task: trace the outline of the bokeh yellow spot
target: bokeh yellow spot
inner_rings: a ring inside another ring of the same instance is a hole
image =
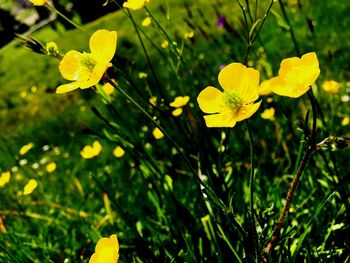
[[[124,156],[125,152],[123,148],[119,146],[116,146],[114,150],[113,151],[113,155],[117,158],[122,158],[120,157]]]

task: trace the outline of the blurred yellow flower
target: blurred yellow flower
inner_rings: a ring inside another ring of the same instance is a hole
[[[101,238],[96,245],[95,249],[95,253],[90,257],[89,263],[115,263],[118,261],[119,255],[119,245],[117,237],[114,233],[113,235],[112,235],[108,238]]]
[[[157,101],[157,97],[156,96],[153,96],[149,99],[149,103],[153,105],[154,106],[156,106]]]
[[[32,143],[28,143],[30,144],[25,144],[27,145],[22,146],[19,152],[20,155],[24,155],[34,147],[34,144]]]
[[[161,130],[156,127],[153,131],[152,133],[155,139],[159,140],[160,139],[164,137],[164,134],[160,131]]]
[[[262,118],[265,119],[273,120],[274,118],[275,113],[275,109],[273,108],[268,108],[270,109],[265,109],[261,115]]]
[[[141,79],[146,79],[148,77],[147,73],[143,72],[139,72],[138,77]]]
[[[258,89],[259,95],[261,95],[262,96],[271,94],[272,90],[271,84],[270,80],[266,80],[262,81],[259,87],[259,91]]]
[[[97,141],[94,141],[92,145],[93,146],[87,145],[80,151],[81,156],[85,159],[90,159],[95,157],[98,156],[102,149],[102,145]]]
[[[348,117],[344,117],[341,123],[342,126],[348,126],[350,123],[350,118]]]
[[[106,94],[106,95],[111,96],[115,93],[115,89],[110,83],[106,82],[107,83],[103,84],[102,88],[103,90]]]
[[[188,31],[190,32],[185,32],[184,37],[185,39],[189,39],[194,37],[194,32],[192,31]]]
[[[170,43],[166,40],[165,40],[161,43],[161,47],[164,49],[168,48],[169,44]]]
[[[49,42],[47,43],[45,48],[47,53],[50,55],[54,55],[59,54],[59,50],[57,44],[54,42]]]
[[[45,5],[46,2],[48,2],[48,0],[29,0],[29,3],[30,1],[33,5],[37,6],[41,6]]]
[[[8,171],[1,173],[0,180],[0,187],[2,187],[6,185],[8,183],[9,183],[11,176],[10,172]]]
[[[252,68],[248,68],[240,63],[231,63],[223,68],[219,73],[218,78],[220,85],[223,89],[223,93],[216,88],[210,86],[201,91],[197,98],[200,109],[205,113],[211,114],[204,117],[207,127],[234,127],[237,121],[241,121],[250,117],[260,108],[261,101],[255,103],[259,96],[258,92],[259,82],[259,72]]]
[[[337,82],[333,80],[328,80],[330,81],[324,81],[322,85],[323,90],[328,93],[334,94],[337,93],[341,86],[340,83]]]
[[[299,97],[308,91],[311,85],[314,84],[320,73],[319,64],[316,53],[311,51],[310,53],[304,54],[301,58],[295,57],[289,58],[282,60],[279,71],[278,77],[275,77],[270,80],[273,92],[281,96],[286,96],[290,97],[295,98]]]
[[[123,3],[123,7],[128,8],[134,10],[140,9],[141,8],[146,4],[150,2],[150,0],[126,0],[128,1]]]
[[[91,53],[83,53],[73,50],[66,53],[59,65],[59,69],[62,75],[65,79],[73,81],[73,82],[59,86],[56,91],[56,93],[65,93],[79,88],[84,89],[94,86],[101,80],[107,69],[113,65],[110,62],[115,54],[117,42],[117,31],[110,31],[103,29],[97,31],[91,36],[89,44]]]
[[[23,195],[28,195],[30,194],[37,188],[38,184],[36,180],[34,179],[30,179],[27,184],[26,184],[24,188]]]
[[[121,158],[125,153],[124,149],[119,146],[116,146],[114,150],[113,151],[113,155],[117,158]]]
[[[176,117],[181,115],[183,111],[183,109],[181,108],[176,108],[176,109],[172,111],[172,115]]]
[[[56,170],[57,166],[55,162],[50,162],[48,165],[47,163],[46,170],[49,174],[50,173],[54,172]]]
[[[182,114],[183,111],[182,108],[183,107],[189,102],[189,96],[177,96],[174,101],[169,104],[172,107],[177,108],[171,112],[173,116],[178,116]]]
[[[151,25],[152,21],[150,17],[146,17],[141,23],[141,24],[143,27],[147,27]]]

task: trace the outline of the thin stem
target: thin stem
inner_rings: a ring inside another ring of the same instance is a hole
[[[65,20],[80,30],[86,34],[90,36],[91,35],[78,24],[72,20],[67,17],[59,11],[53,6],[47,3],[45,4],[48,8],[49,9],[54,12],[58,15],[62,17]]]

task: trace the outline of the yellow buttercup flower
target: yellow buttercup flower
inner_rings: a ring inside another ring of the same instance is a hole
[[[119,255],[119,243],[116,235],[114,234],[107,238],[101,238],[96,245],[95,249],[95,253],[90,257],[89,263],[115,263],[118,261]]]
[[[341,120],[341,125],[344,126],[348,126],[350,123],[350,118],[348,117],[344,117],[342,121]]]
[[[165,49],[169,47],[169,42],[167,40],[163,40],[165,41],[162,41],[161,46],[164,50]]]
[[[143,27],[147,27],[151,25],[152,21],[150,17],[146,17],[141,23],[141,24]]]
[[[289,58],[282,60],[279,71],[278,77],[273,78],[269,81],[271,81],[272,91],[277,94],[282,96],[286,96],[290,97],[295,98],[299,97],[308,91],[311,85],[314,84],[320,73],[319,64],[316,53],[315,52],[311,52],[304,55],[300,58],[296,57]]]
[[[273,120],[274,118],[275,113],[275,109],[273,108],[268,108],[270,109],[266,109],[262,112],[260,116],[264,119],[266,119]]]
[[[0,187],[1,187],[5,186],[8,182],[9,183],[11,176],[10,172],[8,170],[7,172],[3,172],[0,177]]]
[[[128,1],[123,3],[123,7],[128,8],[133,10],[137,10],[141,8],[146,4],[150,2],[150,0],[126,0]]]
[[[149,100],[149,103],[153,105],[154,106],[156,106],[157,102],[157,97],[156,96],[152,96]]]
[[[201,91],[197,99],[200,109],[205,113],[211,114],[204,117],[207,127],[234,127],[237,121],[241,121],[250,117],[257,111],[262,101],[255,103],[259,96],[258,92],[259,82],[259,72],[252,68],[248,68],[240,63],[231,63],[222,69],[219,74],[218,79],[220,84],[223,89],[223,92],[215,88],[210,86]]]
[[[176,108],[176,109],[172,111],[172,115],[176,117],[181,115],[183,111],[183,109],[181,108]]]
[[[94,86],[99,83],[108,67],[113,66],[110,62],[115,54],[117,42],[117,31],[110,31],[102,29],[97,31],[91,36],[89,44],[91,53],[83,53],[73,50],[67,52],[60,63],[59,68],[62,75],[65,79],[73,81],[73,82],[59,86],[56,91],[56,93],[65,93],[79,88],[84,89]]]
[[[117,147],[113,150],[113,155],[117,158],[121,158],[125,153],[124,149],[119,146],[115,146]]]
[[[182,114],[183,111],[182,108],[183,107],[189,102],[189,96],[177,96],[174,101],[169,104],[172,107],[177,108],[171,112],[173,116],[178,116]]]
[[[48,0],[29,0],[29,3],[30,1],[33,5],[37,6],[41,6],[45,5],[46,2],[48,2]]]
[[[37,188],[38,184],[36,180],[34,179],[30,179],[27,184],[26,184],[24,188],[23,195],[28,195],[30,194]]]
[[[93,146],[88,145],[83,148],[80,152],[81,156],[85,159],[90,159],[95,157],[98,156],[102,149],[102,145],[97,141],[94,141],[92,145]]]
[[[25,144],[27,145],[22,146],[19,152],[20,155],[24,155],[34,147],[34,144],[32,143],[28,143],[30,144]]]
[[[259,87],[259,91],[258,89],[259,95],[263,96],[271,94],[272,91],[271,82],[270,80],[266,80],[262,81]]]
[[[102,88],[103,90],[106,94],[106,95],[110,96],[113,96],[115,92],[115,89],[110,83],[106,82],[107,83],[103,84]]]
[[[153,131],[152,133],[154,137],[154,138],[158,140],[163,138],[164,136],[164,135],[160,129],[156,127]]]
[[[56,170],[57,166],[55,162],[50,162],[48,165],[47,163],[46,170],[49,174],[50,173],[54,172]]]
[[[322,87],[325,92],[329,93],[334,94],[338,92],[341,86],[340,83],[337,82],[333,80],[331,80],[323,82]]]

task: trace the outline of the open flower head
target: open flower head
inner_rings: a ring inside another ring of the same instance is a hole
[[[127,0],[127,1],[123,3],[123,7],[128,8],[133,10],[137,10],[141,8],[146,4],[150,2],[150,0]]]
[[[48,0],[29,0],[29,3],[30,1],[33,5],[38,6],[42,6],[46,4],[47,1],[48,3]]]
[[[255,103],[259,96],[258,92],[259,82],[259,72],[252,68],[248,68],[240,63],[231,63],[223,68],[220,72],[218,78],[220,85],[223,89],[223,92],[215,88],[210,86],[201,91],[197,99],[200,108],[204,113],[211,114],[204,117],[207,127],[234,127],[237,122],[248,118],[254,114],[258,109],[260,107],[261,101]]]
[[[23,195],[29,195],[37,188],[38,184],[36,180],[34,179],[30,179],[27,184],[26,184],[24,188]]]
[[[327,80],[329,81],[324,81],[322,85],[323,90],[328,93],[335,94],[338,92],[341,86],[340,83],[337,82],[333,80]]]
[[[9,183],[11,176],[10,172],[8,171],[1,173],[0,178],[0,187],[2,187],[6,185],[8,183]]]
[[[56,93],[65,93],[79,88],[83,89],[95,86],[102,78],[108,67],[113,66],[110,62],[115,54],[117,42],[117,31],[110,31],[103,29],[97,31],[91,36],[89,44],[91,53],[83,53],[73,50],[66,53],[59,65],[59,69],[63,77],[68,80],[73,81],[70,83],[62,85],[57,88]]]
[[[311,51],[310,53],[304,54],[301,58],[295,57],[285,59],[281,61],[278,77],[272,78],[271,81],[272,91],[277,94],[282,96],[286,96],[296,98],[301,96],[308,91],[311,85],[314,84],[320,73],[319,64],[316,53]]]
[[[90,159],[95,157],[98,156],[102,149],[102,145],[97,141],[94,141],[92,145],[93,146],[88,145],[83,148],[80,152],[81,156],[85,159]]]
[[[90,257],[89,263],[115,263],[118,261],[119,255],[119,245],[117,237],[114,233],[113,235],[112,235],[108,238],[101,238],[96,245],[95,249],[95,253]]]

